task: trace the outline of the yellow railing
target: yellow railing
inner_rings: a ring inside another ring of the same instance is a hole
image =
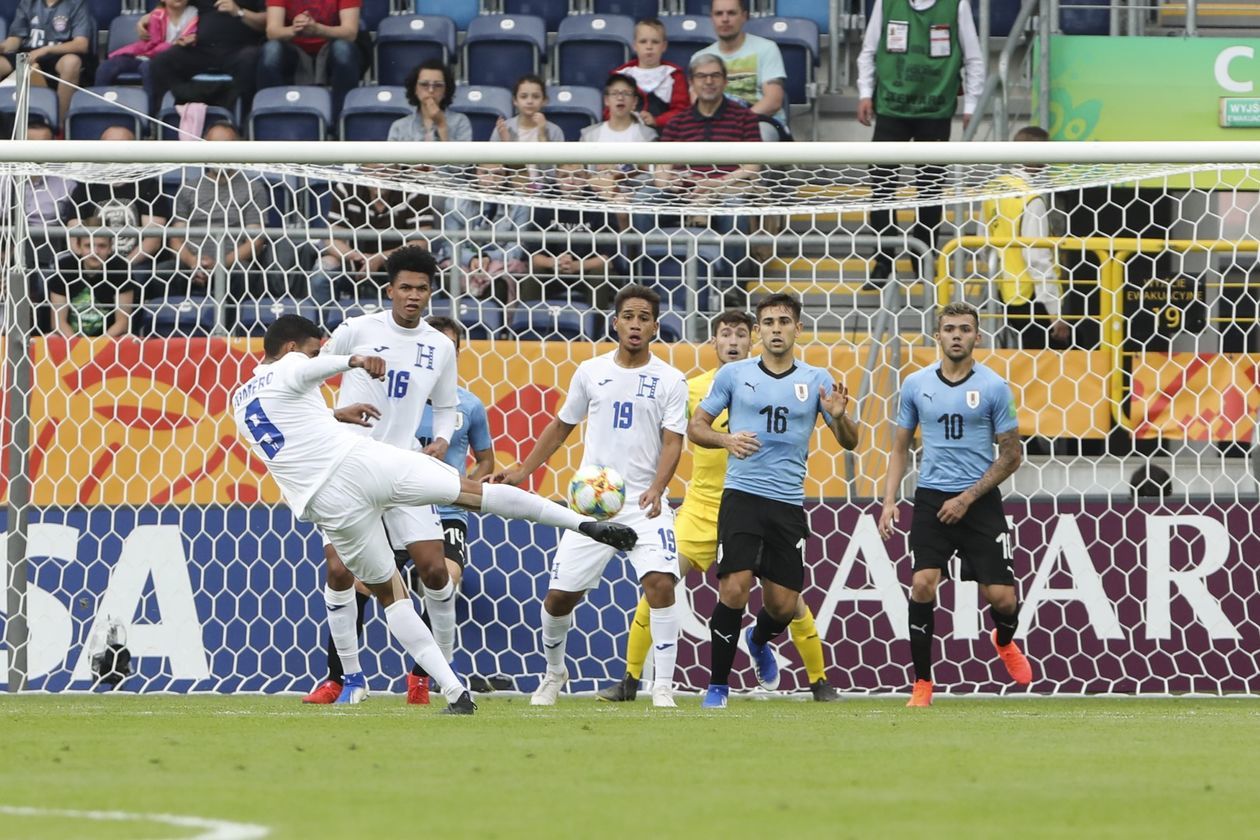
[[[1098,319],[1101,325],[1101,343],[1111,360],[1109,396],[1113,418],[1119,427],[1132,431],[1132,425],[1122,409],[1124,398],[1124,344],[1127,337],[1122,303],[1126,262],[1137,254],[1241,252],[1260,253],[1260,240],[1186,240],[1109,237],[993,237],[978,235],[954,238],[940,248],[935,279],[936,301],[942,306],[955,298],[954,284],[969,280],[950,277],[950,256],[960,248],[975,249],[1012,245],[1090,252],[1099,259],[1098,280],[1100,295]]]

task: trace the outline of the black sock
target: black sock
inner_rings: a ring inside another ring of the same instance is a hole
[[[921,603],[910,599],[909,604],[909,630],[913,668],[916,680],[932,681],[932,648],[934,633],[934,602]]]
[[[327,679],[340,683],[344,682],[344,669],[330,634],[327,646],[327,668],[328,674]],[[356,590],[356,634],[361,640],[363,633],[365,607],[371,597]]]
[[[788,625],[780,622],[772,617],[763,606],[756,616],[756,623],[752,635],[752,640],[758,644],[764,645],[771,641],[785,630]]]
[[[1018,627],[1019,606],[1017,603],[1014,611],[1009,614],[999,612],[996,607],[990,606],[990,613],[997,631],[997,643],[1000,647],[1010,643]]]
[[[711,641],[710,658],[710,685],[727,685],[736,651],[743,611],[728,607],[719,601],[714,610],[710,620]]]

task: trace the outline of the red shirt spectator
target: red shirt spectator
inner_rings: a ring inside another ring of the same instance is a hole
[[[334,27],[340,25],[340,13],[342,9],[361,8],[361,0],[267,0],[267,8],[285,8],[285,26],[291,26],[298,15],[305,13],[315,22],[325,26]],[[294,35],[292,43],[311,55],[316,55],[329,39],[321,37]]]
[[[686,75],[679,66],[671,62],[662,62],[657,68],[639,68],[639,59],[635,57],[611,72],[615,74],[625,74],[636,80],[644,107],[655,119],[654,126],[660,131],[676,116],[691,107]]]

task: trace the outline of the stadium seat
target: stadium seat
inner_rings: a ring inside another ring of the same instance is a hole
[[[48,88],[31,86],[29,90],[29,113],[33,115],[37,114],[41,116],[56,130],[59,125],[59,110],[56,92]],[[0,89],[0,114],[4,115],[7,120],[12,120],[17,107],[16,100],[17,90],[16,86],[7,86]]]
[[[518,339],[539,341],[559,338],[591,341],[603,338],[602,319],[599,313],[584,305],[565,301],[556,301],[516,307],[512,312],[508,325],[508,332]]]
[[[414,13],[418,15],[441,15],[449,17],[454,21],[459,31],[466,31],[472,20],[481,15],[481,0],[414,0]]]
[[[15,15],[19,0],[0,0],[0,16],[6,23],[11,23]]]
[[[525,16],[501,15],[484,15],[471,22],[468,28],[465,44],[464,74],[468,84],[512,88],[521,76],[540,72],[546,48],[546,28],[541,18]]]
[[[143,115],[147,115],[149,107],[147,94],[142,89],[131,87],[109,87],[105,88],[90,88],[75,93],[67,112],[65,136],[67,140],[95,140],[107,128],[118,126],[130,128],[139,139],[146,136],[146,121]]]
[[[137,41],[138,37],[136,26],[142,15],[138,14],[124,14],[113,18],[109,26],[109,32],[107,42],[106,56],[121,48]],[[120,74],[117,78],[118,84],[131,85],[140,85],[142,80],[139,72]]]
[[[291,297],[249,299],[241,302],[237,306],[237,332],[244,335],[260,335],[281,316],[288,314],[300,315],[318,323],[320,318],[318,307],[312,301],[298,301]]]
[[[709,17],[692,15],[675,15],[661,19],[665,26],[668,43],[664,58],[677,64],[686,71],[693,53],[717,40],[715,30]]]
[[[583,129],[593,124],[600,122],[602,118],[603,98],[601,90],[593,87],[549,86],[547,90],[548,103],[543,110],[548,120],[561,128],[567,142],[577,142]]]
[[[8,20],[0,17],[0,40],[7,36],[8,24]]]
[[[633,20],[639,20],[645,18],[657,18],[662,16],[661,0],[593,0],[592,12],[597,15],[620,15],[629,17]]]
[[[360,11],[360,30],[370,33],[377,32],[382,21],[386,19],[391,13],[391,5],[390,0],[362,0]]]
[[[512,95],[509,88],[459,85],[449,110],[464,114],[470,121],[474,141],[488,141],[498,119],[510,117],[512,112]]]
[[[763,17],[749,20],[745,28],[745,32],[763,37],[775,42],[781,51],[786,72],[785,91],[790,105],[809,105],[814,98],[814,86],[819,58],[819,29],[813,21],[801,18]]]
[[[543,20],[547,32],[556,32],[563,21],[569,13],[569,0],[500,0],[499,8],[504,13],[511,15],[537,16]]]
[[[1020,0],[992,0],[990,7],[990,35],[996,37],[1008,37],[1020,10]],[[974,4],[973,10],[978,22],[979,4]]]
[[[687,15],[700,16],[709,17],[711,10],[712,0],[684,0],[682,12]]]
[[[88,0],[87,4],[89,12],[96,21],[98,25],[112,21],[123,13],[123,0]]]
[[[616,15],[572,15],[561,22],[556,44],[559,83],[563,85],[582,85],[602,89],[610,71],[625,62],[631,54],[634,36],[634,20],[626,16]]]
[[[317,86],[286,86],[261,89],[255,96],[250,121],[250,137],[254,140],[293,141],[322,141],[327,134],[332,120],[331,97],[328,88]]]
[[[200,336],[209,334],[215,326],[216,305],[210,298],[191,296],[187,297],[175,296],[144,302],[140,308],[141,331],[157,336]]]
[[[1060,31],[1065,35],[1110,35],[1110,0],[1074,0],[1073,6],[1097,6],[1097,9],[1075,8],[1060,8]]]
[[[830,27],[829,12],[829,3],[824,0],[775,0],[773,11],[773,15],[777,17],[802,18],[813,21],[822,33],[828,32]],[[995,6],[1005,0],[993,0]]]
[[[157,118],[162,124],[157,127],[160,140],[177,140],[181,138],[177,128],[180,123],[181,118],[176,106],[173,93],[167,92],[164,97]],[[205,125],[211,125],[219,121],[227,121],[235,124],[237,120],[233,110],[217,106],[207,106]]]
[[[456,303],[449,298],[433,298],[429,305],[429,315],[451,317],[463,325],[467,331],[467,338],[471,340],[490,339],[502,331],[504,324],[504,313],[501,305],[491,300],[480,301],[472,298],[462,298]]]
[[[417,65],[426,60],[436,58],[449,64],[456,59],[456,24],[451,18],[441,16],[400,15],[387,17],[377,30],[376,45],[377,80],[380,85],[395,86],[404,84],[406,77]]]
[[[357,88],[349,92],[344,102],[340,118],[340,137],[346,141],[382,141],[387,139],[390,126],[397,120],[411,115],[414,110],[407,100],[405,88],[398,86],[374,86]]]

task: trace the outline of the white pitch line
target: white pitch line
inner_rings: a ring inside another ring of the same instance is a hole
[[[270,829],[259,825],[179,815],[134,813],[118,811],[76,810],[0,805],[0,815],[32,817],[55,817],[107,822],[151,822],[178,827],[204,830],[200,834],[184,836],[178,840],[254,840],[268,836]]]

